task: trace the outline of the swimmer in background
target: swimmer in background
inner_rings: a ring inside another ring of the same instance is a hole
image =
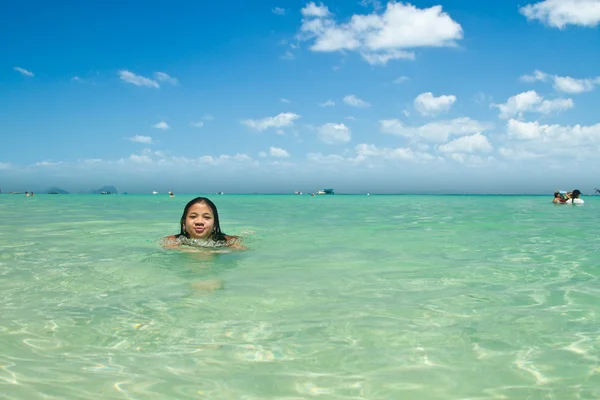
[[[173,191],[172,193],[170,190],[169,195],[169,197],[172,197],[170,198],[174,197]]]
[[[217,209],[214,203],[206,197],[198,197],[188,202],[184,209],[180,222],[180,233],[177,235],[173,235],[165,237],[163,246],[166,248],[177,248],[183,244],[188,244],[189,240],[204,241],[208,244],[216,246],[206,246],[209,247],[228,247],[241,250],[246,250],[247,248],[238,242],[239,237],[227,235],[221,231],[219,218]]]
[[[571,192],[568,200],[566,200],[565,204],[584,204],[584,200],[580,199],[581,192],[577,189],[576,189]]]
[[[559,190],[554,193],[554,197],[551,203],[564,204],[566,200],[564,200]]]

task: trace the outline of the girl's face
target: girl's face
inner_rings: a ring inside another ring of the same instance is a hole
[[[214,226],[214,216],[210,207],[204,203],[194,203],[189,209],[186,216],[184,224],[185,224],[185,230],[188,234],[190,238],[201,239],[208,239],[212,233]]]

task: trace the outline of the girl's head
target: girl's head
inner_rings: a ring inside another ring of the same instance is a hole
[[[206,197],[198,197],[188,202],[185,207],[180,222],[180,235],[188,238],[201,239],[211,239],[215,241],[219,241],[226,240],[225,235],[221,232],[219,218],[217,209],[214,203]]]
[[[574,190],[573,191],[571,197],[574,198],[579,198],[581,194],[580,190],[576,190],[578,189]]]

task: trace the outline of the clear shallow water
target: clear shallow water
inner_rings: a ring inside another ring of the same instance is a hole
[[[477,196],[209,196],[218,206],[224,232],[244,235],[249,251],[220,254],[163,250],[157,242],[164,235],[176,233],[184,204],[195,196],[73,195],[38,195],[32,197],[0,195],[0,399],[188,399],[192,398],[231,399],[595,399],[600,398],[600,235],[600,197],[586,197],[584,207],[551,205],[549,197]]]

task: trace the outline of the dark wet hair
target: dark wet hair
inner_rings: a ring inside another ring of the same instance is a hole
[[[557,191],[555,192],[554,193],[554,197],[556,198],[557,197],[561,197],[560,194],[560,193],[561,192]]]
[[[574,191],[573,189],[572,195],[572,199],[579,198],[579,197],[581,194],[580,190],[576,189]]]
[[[194,204],[203,203],[207,205],[211,210],[214,217],[214,221],[213,230],[211,234],[210,239],[217,241],[226,241],[226,235],[221,231],[218,213],[216,206],[210,199],[203,197],[197,197],[188,202],[184,208],[182,216],[180,220],[180,232],[178,237],[184,237],[189,238],[189,234],[185,230],[185,220],[187,216],[189,210]]]

